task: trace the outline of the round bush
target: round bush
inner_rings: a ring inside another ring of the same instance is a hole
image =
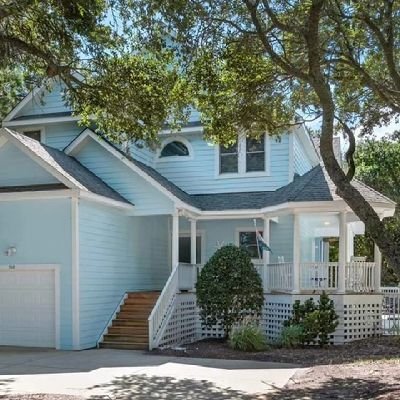
[[[198,306],[200,307],[200,314],[203,324],[209,327],[217,323],[221,325],[227,337],[233,325],[240,322],[245,316],[250,315],[258,316],[262,309],[264,297],[261,278],[252,264],[251,259],[247,251],[236,246],[230,245],[219,248],[205,265],[199,277],[196,285]]]

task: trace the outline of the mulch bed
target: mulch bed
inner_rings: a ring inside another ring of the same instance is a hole
[[[369,338],[339,346],[330,346],[323,348],[316,346],[311,346],[302,348],[290,349],[274,347],[262,352],[250,353],[238,351],[231,349],[226,341],[215,339],[204,340],[186,345],[180,349],[160,349],[152,350],[151,354],[186,357],[247,360],[288,363],[292,364],[296,364],[303,367],[311,367],[317,365],[326,365],[383,360],[400,360],[400,338],[392,337]]]

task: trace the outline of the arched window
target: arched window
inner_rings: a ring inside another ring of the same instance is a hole
[[[162,149],[160,153],[160,158],[173,157],[186,157],[190,155],[188,146],[184,143],[183,142],[178,140],[174,140],[166,144]]]

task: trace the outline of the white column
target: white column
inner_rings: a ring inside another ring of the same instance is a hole
[[[191,247],[191,264],[196,264],[196,250],[197,238],[196,221],[195,219],[191,219],[190,222],[190,227]]]
[[[347,227],[347,242],[346,261],[349,262],[350,262],[352,256],[354,256],[354,233],[352,228],[350,224],[348,224]]]
[[[375,266],[374,270],[375,290],[376,292],[380,292],[381,282],[381,276],[382,260],[382,256],[379,248],[375,243],[374,246],[374,258]]]
[[[298,214],[294,214],[293,218],[293,276],[293,293],[300,293],[300,233],[300,223]]]
[[[174,269],[177,265],[179,261],[179,217],[178,213],[174,213],[172,216],[172,233],[171,231],[172,239],[172,250],[171,254],[172,262],[172,269]]]
[[[346,256],[347,250],[346,252],[347,242],[347,230],[346,211],[341,211],[339,217],[339,257],[338,280],[338,293],[345,293],[345,285],[346,263]]]
[[[270,252],[264,250],[263,253],[263,277],[262,275],[264,290],[268,292],[268,282],[267,265],[269,264],[270,260]],[[263,220],[264,224],[263,231],[263,237],[266,243],[270,246],[270,218],[264,216]]]

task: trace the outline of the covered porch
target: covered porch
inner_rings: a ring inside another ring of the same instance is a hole
[[[180,290],[191,291],[195,289],[195,283],[203,265],[220,246],[232,243],[246,248],[252,256],[252,261],[262,279],[265,293],[306,294],[315,294],[326,291],[332,294],[379,293],[381,278],[381,253],[376,245],[373,260],[359,254],[354,257],[354,235],[364,234],[364,226],[350,210],[333,211],[329,210],[315,211],[309,209],[297,210],[287,213],[256,215],[234,215],[218,219],[193,218],[181,213],[172,225],[177,231],[172,230],[172,265],[178,265],[179,285]],[[273,253],[265,251],[258,255],[255,233],[256,228],[271,248]],[[255,219],[257,228],[252,223]]]

